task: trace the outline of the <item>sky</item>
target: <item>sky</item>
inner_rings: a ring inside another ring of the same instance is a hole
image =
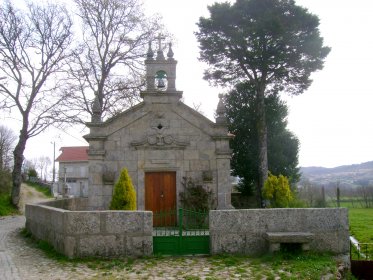
[[[332,49],[325,61],[324,69],[313,74],[313,82],[310,88],[301,95],[293,97],[285,95],[282,96],[289,106],[288,127],[300,140],[299,162],[300,166],[316,166],[331,167],[359,163],[373,160],[373,116],[372,112],[373,100],[372,66],[373,62],[373,0],[296,0],[297,4],[307,8],[310,12],[320,17],[320,31],[326,45]],[[224,89],[212,87],[203,78],[203,72],[207,65],[199,61],[199,48],[194,33],[197,29],[196,23],[201,16],[209,16],[207,5],[223,1],[200,0],[179,1],[173,0],[144,0],[144,7],[147,14],[159,13],[162,17],[164,25],[173,36],[173,44],[174,58],[178,61],[176,87],[183,92],[185,103],[192,106],[197,104],[207,117],[213,120],[219,93],[224,93]],[[29,140],[26,147],[25,156],[28,159],[44,155],[53,157],[53,146],[52,142],[56,142],[56,157],[59,153],[58,149],[62,146],[73,146],[88,145],[81,136],[88,132],[78,128],[61,131],[52,128],[44,133]],[[0,112],[0,123],[11,124],[13,131],[19,131],[19,124]]]

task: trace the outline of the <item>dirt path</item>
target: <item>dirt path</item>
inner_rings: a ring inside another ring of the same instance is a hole
[[[46,201],[53,199],[46,196],[42,193],[29,186],[26,184],[22,184],[21,187],[21,196],[19,205],[19,209],[20,209],[22,214],[24,214],[25,209],[25,205],[28,203],[36,203]]]

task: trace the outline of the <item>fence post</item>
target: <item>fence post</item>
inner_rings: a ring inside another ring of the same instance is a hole
[[[179,237],[183,236],[182,235],[183,218],[183,209],[181,208],[179,208]]]

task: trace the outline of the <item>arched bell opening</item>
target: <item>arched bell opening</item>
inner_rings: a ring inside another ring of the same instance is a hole
[[[155,88],[159,91],[166,91],[168,86],[168,84],[167,75],[165,71],[161,70],[160,70],[156,72],[155,79]]]

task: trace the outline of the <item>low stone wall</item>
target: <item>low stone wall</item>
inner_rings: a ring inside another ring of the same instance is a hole
[[[337,254],[349,254],[349,235],[348,210],[343,208],[334,208],[306,209],[257,209],[235,210],[220,210],[210,211],[209,221],[210,225],[210,246],[211,254],[228,253],[235,253],[249,255],[254,255],[268,252],[269,245],[265,238],[266,232],[308,232],[313,234],[312,240],[309,244],[312,251],[325,252],[329,252]]]
[[[40,203],[37,205],[43,205],[61,209],[73,211],[84,211],[88,209],[88,198],[71,198],[67,199],[63,199],[53,200],[45,202]]]
[[[71,211],[67,209],[79,209],[76,199],[69,199],[65,200],[58,200],[42,204],[27,204],[25,213],[26,217],[26,227],[36,238],[47,241],[59,252],[71,258],[93,256],[111,257],[112,256],[143,256],[152,254],[152,212],[148,211]]]

